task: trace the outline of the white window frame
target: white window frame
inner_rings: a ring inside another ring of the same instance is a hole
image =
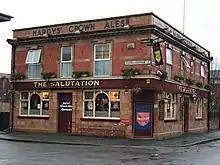
[[[190,66],[187,60],[186,61],[186,57],[182,56],[181,55],[181,59],[184,65],[188,68],[190,68]],[[183,65],[183,67],[184,67],[184,66]]]
[[[41,63],[40,58],[41,60],[41,54],[42,50],[40,49],[30,49],[27,54],[25,64],[29,65],[28,66],[28,79],[40,79],[41,77]],[[30,76],[30,66],[39,66],[39,77],[36,77]],[[33,60],[35,55],[39,56],[36,58],[38,60],[34,61]],[[28,60],[30,57],[31,59],[30,61]]]
[[[172,49],[166,47],[166,71],[168,74],[168,78],[171,79],[172,77],[172,72],[173,58],[173,54]],[[171,71],[171,72],[169,75],[167,68],[168,67],[169,67]],[[171,60],[172,61],[168,61],[169,58],[167,57],[170,56]]]
[[[205,69],[204,65],[201,64],[200,67],[200,74],[203,79],[205,76]]]
[[[111,103],[110,94],[111,90],[100,91],[94,90],[84,90],[83,93],[83,107],[82,116],[83,118],[94,119],[101,119],[120,120],[120,117],[113,117],[109,116],[111,115]],[[95,114],[95,100],[97,95],[101,93],[103,93],[107,95],[109,100],[109,106],[108,117],[96,117]],[[84,114],[85,110],[85,101],[93,101],[93,116],[84,116],[85,112]],[[85,93],[88,92],[93,92],[93,99],[85,99]],[[121,111],[121,107],[120,105],[119,114]],[[120,102],[121,105],[121,102],[120,97],[118,101]],[[118,92],[120,92],[119,90]]]
[[[93,52],[94,56],[94,62],[93,73],[94,77],[107,77],[111,76],[112,69],[110,69],[110,74],[108,75],[96,75],[95,69],[96,65],[96,62],[99,61],[107,61],[111,62],[111,53],[112,51],[111,50],[112,48],[110,43],[106,43],[104,44],[95,44],[94,47],[94,54]],[[108,45],[109,47],[109,57],[104,59],[96,59],[96,47],[99,46],[105,46],[103,45]]]
[[[195,119],[202,119],[203,117],[203,109],[204,105],[203,107],[204,101],[204,99],[202,98],[198,98],[196,102],[196,108],[195,115]],[[199,112],[198,114],[197,112],[197,108]]]
[[[40,63],[40,59],[42,50],[40,49],[32,49],[28,50],[28,52],[26,58],[25,64],[33,64]],[[34,57],[34,55],[38,55],[38,56],[36,61],[33,61]],[[27,60],[30,58],[31,58],[31,61]]]
[[[72,76],[72,70],[71,72],[71,76],[66,76],[68,77],[62,76],[62,64],[65,63],[71,63],[71,67],[72,65],[73,58],[72,55],[73,57],[72,48],[71,46],[62,46],[60,49],[61,54],[60,57],[60,78],[71,78]],[[62,60],[63,56],[63,48],[65,47],[69,47],[71,51],[71,60],[69,61],[64,61]]]
[[[37,92],[35,93],[36,92],[25,91],[21,91],[19,95],[20,95],[19,108],[19,116],[23,116],[26,117],[24,116],[30,117],[28,116],[39,117],[49,117],[49,113],[48,115],[42,115],[43,111],[42,106],[43,104],[42,103],[43,101],[47,101],[50,102],[49,99],[42,99],[41,95]],[[40,97],[40,115],[31,115],[30,112],[30,99],[33,94],[38,94]],[[20,103],[23,101],[28,101],[28,114],[21,114],[21,113],[22,107],[21,109],[22,104]],[[22,93],[24,93],[24,92],[28,93],[28,98],[26,99],[22,99]],[[50,110],[50,107],[49,108]]]
[[[169,93],[166,95],[170,95],[170,98],[163,100],[165,101],[164,105],[165,103],[164,110],[164,120],[176,120],[177,106],[177,99],[178,97],[176,93]],[[168,113],[167,112],[168,108],[170,109],[170,117],[168,117]],[[169,100],[170,102],[170,107],[168,107],[168,104]]]

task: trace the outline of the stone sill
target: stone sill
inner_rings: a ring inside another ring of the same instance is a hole
[[[29,115],[25,116],[21,115],[19,116],[17,116],[17,118],[21,118],[32,119],[50,119],[50,117],[48,116],[27,116]]]
[[[164,119],[164,122],[177,122],[177,119]]]
[[[196,121],[203,120],[203,118],[195,118]]]
[[[81,118],[81,120],[89,120],[102,121],[112,121],[112,122],[116,121],[120,121],[120,119],[114,118],[113,119],[109,118]]]

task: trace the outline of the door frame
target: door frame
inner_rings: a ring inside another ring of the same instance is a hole
[[[184,114],[183,123],[183,131],[184,133],[188,133],[189,131],[189,116],[190,102],[190,97],[188,96],[184,96],[184,105],[183,116]],[[187,111],[186,113],[186,108],[185,99],[189,100],[188,101],[188,104]],[[186,115],[187,117],[187,122],[186,119]],[[187,128],[186,126],[187,124]]]
[[[134,137],[139,138],[137,137],[144,138],[153,138],[154,132],[154,103],[148,102],[140,102],[136,101],[138,102],[133,102],[132,107],[133,105],[132,110],[133,108],[132,115],[132,133]],[[151,136],[136,136],[135,133],[136,115],[136,107],[135,109],[136,105],[135,107],[136,104],[146,104],[151,105]]]
[[[60,95],[65,94],[71,94],[72,102],[72,107],[71,116],[71,120],[70,125],[71,123],[71,128],[70,133],[72,133],[72,123],[73,117],[72,119],[73,111],[73,99],[72,92],[65,91],[67,92],[57,92],[57,133],[61,133],[59,129],[59,125],[60,121],[59,122],[60,116],[60,109],[59,105],[60,101]]]

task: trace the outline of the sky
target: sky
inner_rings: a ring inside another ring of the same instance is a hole
[[[7,44],[6,39],[12,38],[12,30],[14,29],[31,27],[45,25],[78,21],[101,18],[143,13],[153,12],[180,31],[183,31],[183,18],[184,0],[113,0],[109,1],[97,0],[78,0],[80,1],[72,0],[36,0],[38,1],[30,0],[3,0],[0,5],[0,12],[15,17],[9,22],[0,23],[0,72],[6,73],[10,73],[11,46]],[[220,19],[219,15],[220,5],[220,0],[185,0],[185,34],[200,45],[211,51],[211,54],[218,63],[218,57],[220,53]]]

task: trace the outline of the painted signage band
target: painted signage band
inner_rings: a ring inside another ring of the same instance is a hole
[[[196,93],[196,89],[190,88],[191,87],[186,87],[178,85],[177,87],[178,91],[184,93],[195,94]]]
[[[47,82],[45,81],[33,82],[33,86],[36,88],[46,88],[51,87],[49,88],[58,87],[86,87],[99,86],[99,80],[77,80],[79,81],[73,80],[68,80],[66,81],[57,81]]]
[[[86,32],[98,30],[105,30],[112,29],[123,28],[127,23],[127,19],[125,18],[122,19],[108,20],[96,22],[75,24],[52,27],[41,28],[32,30],[29,33],[29,35],[33,37],[41,36],[45,34],[50,35],[57,35],[61,34],[76,33],[74,32],[78,30],[81,31]]]

